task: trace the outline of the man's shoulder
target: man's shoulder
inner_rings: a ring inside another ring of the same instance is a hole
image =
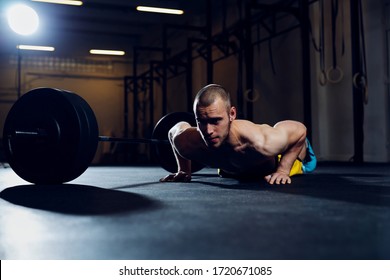
[[[190,159],[192,158],[196,158],[196,156],[199,156],[200,152],[204,151],[205,149],[205,145],[203,140],[199,132],[196,127],[190,127],[186,129],[185,129],[181,134],[176,136],[175,143],[175,147],[180,153],[183,156]]]
[[[248,132],[248,130],[252,130],[261,131],[272,127],[267,124],[258,124],[248,120],[241,119],[237,119],[232,122],[232,127],[239,132]]]
[[[196,127],[188,127],[180,133],[181,134],[177,136],[187,144],[193,145],[199,142],[202,142],[202,138],[199,132]]]
[[[265,143],[265,139],[272,135],[274,128],[267,124],[257,124],[250,121],[244,120],[236,120],[232,128],[231,132],[239,138],[243,142],[255,145],[262,145]]]
[[[200,134],[198,130],[197,131],[197,127],[189,127],[182,131],[183,134],[187,136],[199,136]]]

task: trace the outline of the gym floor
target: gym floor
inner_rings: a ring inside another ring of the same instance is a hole
[[[9,168],[0,168],[0,259],[167,259],[377,259],[390,259],[390,164],[377,164],[321,163],[313,174],[293,178],[293,184],[286,186],[270,186],[262,182],[240,182],[233,179],[219,178],[214,169],[204,169],[193,175],[193,183],[159,183],[158,179],[168,173],[160,167],[109,167],[93,166],[77,179],[64,185],[34,186],[23,181]]]

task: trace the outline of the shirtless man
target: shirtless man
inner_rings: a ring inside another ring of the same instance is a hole
[[[311,172],[315,169],[316,161],[312,148],[306,138],[306,128],[302,123],[290,120],[278,122],[274,127],[264,124],[258,124],[245,120],[236,120],[236,108],[231,105],[229,93],[221,85],[211,84],[201,89],[196,95],[193,107],[198,127],[192,127],[186,122],[180,122],[171,128],[168,135],[178,166],[178,172],[160,179],[161,182],[191,182],[191,160],[198,161],[206,166],[219,168],[220,176],[235,176],[241,178],[257,176],[263,178],[270,184],[290,184],[293,175]]]

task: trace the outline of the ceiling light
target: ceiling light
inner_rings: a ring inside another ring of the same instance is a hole
[[[125,55],[125,52],[124,51],[114,50],[105,50],[95,49],[91,49],[89,52],[92,54],[109,55],[117,55],[121,56]]]
[[[48,46],[43,46],[27,45],[17,45],[17,48],[23,50],[27,50],[44,51],[54,51],[55,49],[54,47]]]
[[[22,4],[18,4],[9,8],[7,12],[7,17],[8,23],[11,29],[18,34],[23,35],[30,35],[34,33],[38,29],[39,25],[39,19],[38,15],[35,10],[28,6]]]
[[[68,5],[79,6],[83,5],[83,3],[82,1],[68,0],[31,0],[37,2],[42,2],[56,4],[61,4]]]
[[[135,8],[139,11],[148,12],[161,13],[170,14],[181,15],[185,12],[183,10],[175,9],[162,8],[154,7],[142,6],[138,6]]]

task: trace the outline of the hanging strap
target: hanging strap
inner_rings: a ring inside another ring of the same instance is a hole
[[[360,34],[359,39],[359,48],[361,61],[360,64],[360,72],[356,73],[353,77],[353,84],[355,88],[362,90],[363,94],[364,102],[366,105],[368,102],[368,91],[367,70],[366,61],[365,38],[364,27],[363,10],[361,0],[358,0],[358,7],[359,29]]]
[[[336,68],[337,66],[337,55],[336,40],[337,26],[338,6],[338,1],[336,0],[332,0],[331,3],[331,7],[332,23],[331,28],[332,26],[332,48],[333,58],[332,60],[333,64],[333,68]]]
[[[344,75],[344,74],[340,66],[338,65],[337,60],[337,48],[336,44],[337,40],[336,36],[337,34],[337,20],[339,9],[339,4],[338,0],[332,0],[331,3],[332,26],[332,66],[328,68],[327,73],[327,78],[329,82],[333,83],[337,83],[341,81]]]
[[[311,38],[312,44],[314,48],[315,51],[319,53],[320,59],[320,66],[321,72],[319,76],[319,82],[321,86],[322,86],[326,85],[327,81],[325,66],[325,58],[324,37],[324,7],[323,0],[319,0],[319,13],[321,16],[321,20],[318,26],[319,26],[319,42],[317,43],[316,39],[313,33],[313,30],[311,21],[309,19],[309,31]]]
[[[321,20],[319,27],[319,31],[320,37],[319,43],[320,63],[320,70],[321,70],[319,78],[319,82],[321,86],[323,86],[327,84],[327,76],[325,66],[325,27],[324,6],[324,0],[320,0],[319,2],[320,6],[320,10]]]

